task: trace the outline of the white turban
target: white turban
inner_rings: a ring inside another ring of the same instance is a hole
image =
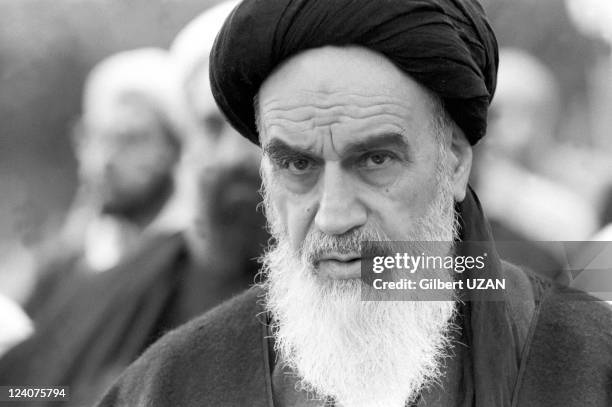
[[[114,113],[116,107],[126,95],[136,95],[142,97],[154,107],[178,137],[181,144],[193,133],[192,122],[182,95],[181,80],[176,64],[167,51],[155,48],[144,48],[119,53],[111,56],[96,65],[87,78],[85,85],[83,99],[83,118],[85,123],[102,126],[115,120]]]

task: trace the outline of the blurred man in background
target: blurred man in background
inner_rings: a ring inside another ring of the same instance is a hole
[[[193,278],[202,282],[185,291],[186,297],[208,298],[215,301],[221,300],[252,283],[259,266],[254,259],[260,255],[268,238],[263,214],[256,209],[261,197],[257,192],[260,186],[259,167],[261,152],[236,132],[227,122],[215,103],[209,84],[209,54],[221,25],[238,1],[229,1],[220,4],[203,13],[187,25],[176,37],[170,51],[180,71],[182,90],[197,130],[196,144],[184,156],[185,165],[192,167],[197,177],[198,208],[195,221],[187,230],[186,236],[195,260],[205,272],[196,274]]]
[[[89,76],[85,88],[81,126],[75,140],[80,176],[85,197],[98,212],[98,219],[93,220],[93,227],[100,229],[92,239],[107,238],[107,242],[92,241],[92,254],[85,253],[89,264],[99,269],[115,265],[135,243],[137,237],[149,229],[182,230],[189,221],[189,211],[176,202],[178,194],[175,175],[178,171],[182,148],[187,148],[192,132],[180,92],[177,72],[173,63],[164,50],[144,49],[113,56],[96,67]]]
[[[176,66],[166,51],[155,49],[141,49],[117,54],[104,61],[93,70],[88,79],[85,88],[81,126],[75,137],[81,186],[62,238],[52,244],[61,255],[49,262],[29,305],[35,324],[36,333],[0,360],[0,382],[25,385],[40,384],[71,386],[71,406],[89,405],[118,373],[164,332],[206,310],[230,292],[221,292],[211,296],[196,296],[201,279],[194,280],[202,271],[203,265],[195,261],[184,234],[194,221],[197,204],[195,168],[182,159],[193,147],[194,127],[184,101]],[[244,281],[238,281],[236,291],[244,287]],[[257,195],[257,185],[252,192]]]
[[[88,76],[84,89],[82,117],[73,137],[78,164],[80,185],[60,238],[50,244],[51,258],[45,259],[41,274],[41,279],[25,309],[35,318],[48,307],[53,298],[73,277],[78,280],[81,276],[109,270],[139,250],[144,241],[162,231],[182,231],[193,214],[176,183],[182,146],[191,134],[184,106],[178,90],[178,79],[174,66],[166,52],[158,49],[144,49],[117,54],[103,61]]]
[[[104,97],[113,86],[96,81],[86,89],[85,107],[101,113],[91,120],[84,114],[83,128],[92,137],[78,143],[85,196],[97,198],[102,217],[112,216],[129,223],[128,231],[113,236],[142,235],[144,240],[131,253],[119,258],[119,263],[107,272],[95,274],[64,298],[58,310],[45,318],[46,327],[5,359],[4,367],[13,368],[33,349],[55,348],[53,354],[35,360],[31,357],[17,369],[22,375],[11,374],[4,376],[0,366],[0,382],[71,385],[73,394],[71,405],[85,405],[92,402],[118,373],[160,335],[248,287],[253,281],[258,268],[256,260],[268,239],[263,214],[256,209],[260,199],[259,150],[241,137],[228,125],[214,102],[208,82],[208,56],[217,32],[234,3],[228,3],[214,8],[195,19],[177,36],[170,54],[163,56],[163,66],[170,68],[162,74],[156,68],[139,67],[135,72],[128,63],[118,75],[146,73],[141,75],[153,89],[166,82],[166,98],[154,104],[156,110],[144,113],[128,102],[142,99],[130,91],[118,106],[111,107]],[[119,141],[129,128],[128,124],[134,124],[136,138],[124,146]],[[142,123],[164,122],[146,136]],[[122,117],[126,118],[117,135],[109,138],[110,129],[116,129]],[[96,310],[90,315],[76,314],[75,310]],[[61,333],[70,326],[74,327],[69,337]],[[176,137],[164,138],[164,128]]]
[[[500,253],[504,258],[564,283],[569,283],[569,276],[560,272],[566,260],[564,247],[552,243],[556,241],[587,239],[597,227],[594,205],[564,184],[541,173],[539,164],[543,157],[558,148],[558,142],[555,136],[559,115],[559,88],[552,72],[535,57],[520,49],[506,48],[500,50],[500,63],[496,96],[491,106],[488,131],[489,137],[479,146],[475,168],[475,178],[482,202],[486,208]]]

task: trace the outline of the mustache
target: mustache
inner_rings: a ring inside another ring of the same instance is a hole
[[[311,265],[316,265],[320,259],[331,255],[352,256],[364,257],[371,253],[380,253],[381,249],[386,252],[387,248],[384,246],[391,240],[380,228],[372,227],[355,229],[341,235],[329,235],[319,231],[311,230],[307,235],[299,251],[301,259]],[[387,250],[391,251],[390,245]]]

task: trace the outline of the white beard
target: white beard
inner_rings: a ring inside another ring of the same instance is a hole
[[[403,407],[406,403],[416,399],[421,391],[439,380],[444,360],[450,347],[449,333],[455,309],[455,301],[361,301],[362,280],[322,280],[317,277],[315,268],[309,260],[314,252],[331,248],[353,250],[356,241],[384,239],[380,231],[373,228],[365,228],[346,238],[327,236],[313,230],[307,236],[299,253],[292,249],[285,232],[278,227],[274,211],[266,198],[266,208],[277,243],[263,258],[267,309],[272,314],[275,345],[281,363],[297,374],[299,388],[318,398],[332,397],[342,407]],[[436,241],[452,241],[456,233],[456,223],[448,179],[441,179],[441,186],[437,197],[424,217],[405,240]]]

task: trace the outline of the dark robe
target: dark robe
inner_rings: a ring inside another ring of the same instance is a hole
[[[459,304],[459,316],[462,346],[456,356],[459,361],[443,380],[452,385],[421,396],[418,406],[446,406],[479,407],[612,406],[612,312],[608,306],[583,293],[558,286],[497,259],[492,265],[495,274],[510,281],[506,301],[479,301],[475,293],[460,292],[465,301]],[[275,393],[272,378],[276,360],[271,356],[268,328],[269,317],[263,310],[260,288],[254,288],[161,339],[133,364],[111,388],[100,403],[99,407],[140,406],[154,407],[169,406],[273,406]],[[475,196],[470,193],[459,207],[463,241],[490,240],[491,235]]]
[[[267,332],[265,320],[261,320],[260,290],[253,289],[166,336],[147,351],[108,392],[98,407],[141,406],[152,407],[273,406],[273,392],[271,382],[271,360],[266,338]],[[509,399],[500,402],[499,406],[540,407],[609,407],[612,402],[612,340],[610,333],[612,318],[609,308],[603,303],[593,302],[584,294],[578,294],[581,298],[567,299],[564,292],[551,289],[541,295],[535,318],[530,322],[529,339],[524,348],[519,375],[513,377],[515,385]],[[467,393],[452,394],[454,400],[463,401]],[[429,401],[428,406],[449,406]],[[466,404],[455,405],[477,405],[471,400]],[[487,388],[476,390],[485,393]]]

